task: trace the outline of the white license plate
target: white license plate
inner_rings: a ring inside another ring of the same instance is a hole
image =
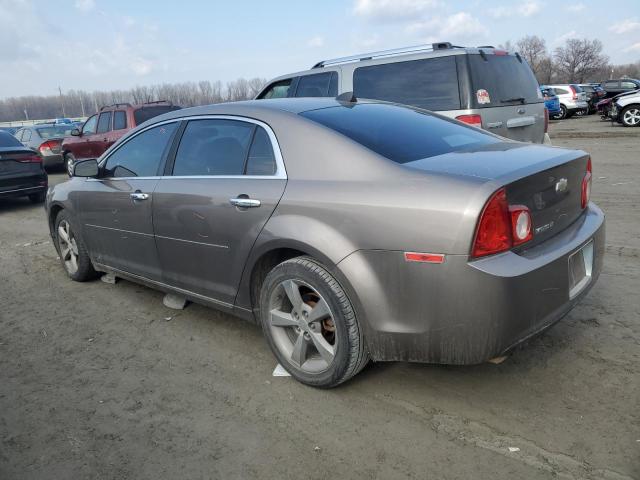
[[[592,240],[570,256],[568,260],[569,286],[569,298],[572,299],[582,291],[590,282],[592,277],[593,257],[593,240]]]

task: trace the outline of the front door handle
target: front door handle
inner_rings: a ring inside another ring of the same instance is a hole
[[[233,205],[240,208],[251,208],[260,207],[261,201],[256,199],[246,198],[238,197],[240,198],[232,198],[228,201]]]
[[[130,196],[133,200],[139,200],[137,201],[146,200],[149,198],[149,194],[140,192],[133,192],[135,193],[131,193]]]

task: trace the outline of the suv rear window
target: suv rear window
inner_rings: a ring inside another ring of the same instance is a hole
[[[353,82],[354,94],[357,98],[363,98],[376,99],[404,104],[432,110],[455,110],[460,109],[460,98],[455,56],[448,56],[436,58],[383,64],[357,68],[354,72]]]
[[[479,54],[469,54],[468,58],[473,88],[472,102],[474,108],[492,107],[525,103],[536,103],[542,101],[539,94],[538,83],[528,64],[524,60],[520,62],[514,55],[499,55],[489,54],[485,55],[486,60]],[[487,92],[489,97],[481,94]]]
[[[154,117],[162,114],[180,109],[182,107],[170,105],[160,105],[158,106],[144,106],[134,111],[134,119],[137,126],[148,120]]]
[[[421,111],[392,105],[363,103],[342,107],[332,107],[302,112],[300,115],[323,125],[348,137],[375,152],[397,163],[403,164],[408,162],[501,141],[475,127],[468,126]]]

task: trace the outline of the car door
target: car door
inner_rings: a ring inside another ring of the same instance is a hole
[[[97,158],[103,154],[113,142],[110,142],[109,136],[112,129],[112,111],[108,111],[100,113],[97,124],[96,132],[90,142],[91,157]]]
[[[83,225],[83,232],[90,255],[95,262],[122,271],[154,280],[160,281],[160,267],[153,233],[152,210],[154,190],[168,150],[178,126],[177,120],[146,128],[130,138],[100,162],[100,174],[98,178],[86,180],[84,186],[74,198],[75,206]]]
[[[159,257],[165,283],[211,299],[224,306],[233,305],[244,265],[256,238],[278,203],[284,191],[286,180],[285,169],[275,135],[268,126],[258,121],[246,119],[205,117],[188,121],[173,156],[168,163],[166,174],[159,182],[154,193],[153,211],[154,227]]]
[[[81,130],[81,134],[77,137],[77,141],[71,144],[72,146],[72,152],[76,159],[96,158],[98,157],[92,157],[92,150],[91,148],[93,137],[95,133],[97,125],[98,116],[97,114],[90,117],[84,124]]]

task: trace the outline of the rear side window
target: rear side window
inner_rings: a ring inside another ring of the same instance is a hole
[[[152,128],[137,135],[129,140],[108,157],[105,167],[105,177],[143,177],[156,176],[165,153],[177,127],[177,123],[169,123]]]
[[[262,99],[280,98],[284,98],[288,96],[290,87],[291,85],[292,79],[285,79],[271,84],[259,98]]]
[[[207,119],[203,120],[194,120],[189,122],[180,141],[180,145],[176,154],[173,170],[173,176],[227,175],[232,176],[243,174],[248,148],[253,135],[255,126],[246,122],[231,120]]]
[[[304,112],[300,115],[319,123],[348,137],[375,152],[395,162],[402,164],[425,158],[499,142],[499,140],[474,127],[461,125],[456,122],[436,117],[430,113],[393,105],[363,103],[345,107],[333,107]]]
[[[332,76],[336,72],[327,72],[327,73],[308,75],[300,77],[296,91],[296,97],[323,97],[330,96],[330,85]]]
[[[126,112],[124,111],[115,111],[114,113],[113,126],[113,130],[119,130],[124,129],[127,127],[126,116]]]
[[[398,62],[357,68],[354,73],[353,83],[354,87],[354,95],[359,98],[379,99],[418,107],[433,110],[453,110],[460,109],[460,98],[455,56],[444,57],[404,62]]]
[[[2,131],[0,131],[0,147],[22,147],[22,145],[18,139],[12,135],[6,132]]]
[[[27,142],[31,140],[32,134],[31,130],[27,129],[25,129],[23,134],[22,139],[23,142]]]
[[[570,92],[566,89],[558,87],[556,87],[554,88],[557,94],[560,95],[569,94]]]
[[[543,101],[539,96],[538,83],[532,71],[525,61],[520,62],[514,55],[498,55],[490,54],[483,56],[471,53],[468,57],[473,88],[472,103],[475,108],[493,107],[525,103],[534,103]]]
[[[246,175],[274,175],[276,171],[276,165],[275,158],[271,142],[265,129],[258,126],[256,130],[252,144],[248,156],[246,170]]]
[[[105,112],[100,114],[97,127],[96,133],[103,133],[107,132],[111,130],[111,111]]]
[[[162,114],[177,110],[178,110],[182,107],[170,105],[156,105],[154,106],[144,106],[134,111],[134,116],[135,124],[139,125],[150,119]]]

